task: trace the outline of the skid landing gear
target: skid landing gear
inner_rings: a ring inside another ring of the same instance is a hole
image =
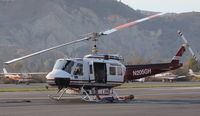
[[[84,88],[84,87],[85,86],[81,87],[81,92],[82,94],[81,99],[85,101],[94,101],[88,93]]]
[[[110,92],[106,94],[102,94],[101,88],[100,90],[99,90],[95,88],[90,89],[88,90],[89,89],[84,89],[84,86],[82,87],[81,88],[77,90],[73,90],[68,88],[64,88],[57,92],[57,94],[53,96],[49,96],[50,99],[51,97],[51,99],[59,101],[60,100],[64,97],[64,95],[71,99],[77,98],[82,100],[86,102],[99,103],[124,103],[134,99],[134,96],[132,95],[121,97],[118,96],[117,92],[112,89],[108,89],[109,91]],[[101,97],[99,96],[102,95]]]
[[[58,100],[57,101],[61,100],[64,96],[64,95],[68,97],[74,97],[78,95],[80,95],[78,91],[77,93],[77,91],[66,88],[64,88],[60,90],[56,93],[56,95],[51,96],[53,95],[48,95],[49,97],[50,98],[54,100]]]
[[[65,92],[66,94],[67,89],[63,89],[59,91],[58,91],[56,95],[55,96],[49,95],[49,99],[50,98],[54,100],[58,100],[59,101],[64,94]],[[61,93],[60,94],[60,92],[61,92]]]

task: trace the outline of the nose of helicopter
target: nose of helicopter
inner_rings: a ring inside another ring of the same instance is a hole
[[[52,72],[48,73],[47,77],[46,75],[47,82],[49,85],[54,86],[58,86],[58,88],[59,90],[68,86],[70,82],[70,77],[72,76],[68,73],[61,70],[53,70]]]

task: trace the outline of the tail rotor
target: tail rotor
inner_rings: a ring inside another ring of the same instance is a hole
[[[180,36],[188,48],[193,58],[197,60],[198,61],[199,61],[196,56],[194,52],[190,46],[187,40],[181,31],[178,31],[179,36]]]

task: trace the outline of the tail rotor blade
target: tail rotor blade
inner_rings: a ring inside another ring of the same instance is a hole
[[[191,47],[189,45],[189,50],[192,56],[194,57],[195,55]]]
[[[178,33],[183,40],[185,44],[188,44],[188,42],[184,36],[181,31],[178,31]]]
[[[194,51],[192,49],[189,44],[187,40],[184,36],[181,31],[178,31],[178,33],[183,40],[184,42],[187,46],[192,56],[195,57]]]

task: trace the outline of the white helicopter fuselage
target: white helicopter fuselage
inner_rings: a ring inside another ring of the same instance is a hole
[[[67,87],[79,88],[84,86],[86,88],[94,88],[92,87],[101,88],[111,88],[117,86],[118,86],[124,83],[124,76],[126,68],[125,67],[120,61],[119,57],[111,57],[107,55],[88,55],[83,58],[69,59],[58,59],[55,64],[53,70],[46,76],[48,85],[58,85],[59,82],[56,82],[56,79],[61,79],[63,83],[62,79],[66,79],[64,80],[69,82],[63,84],[68,84]]]

